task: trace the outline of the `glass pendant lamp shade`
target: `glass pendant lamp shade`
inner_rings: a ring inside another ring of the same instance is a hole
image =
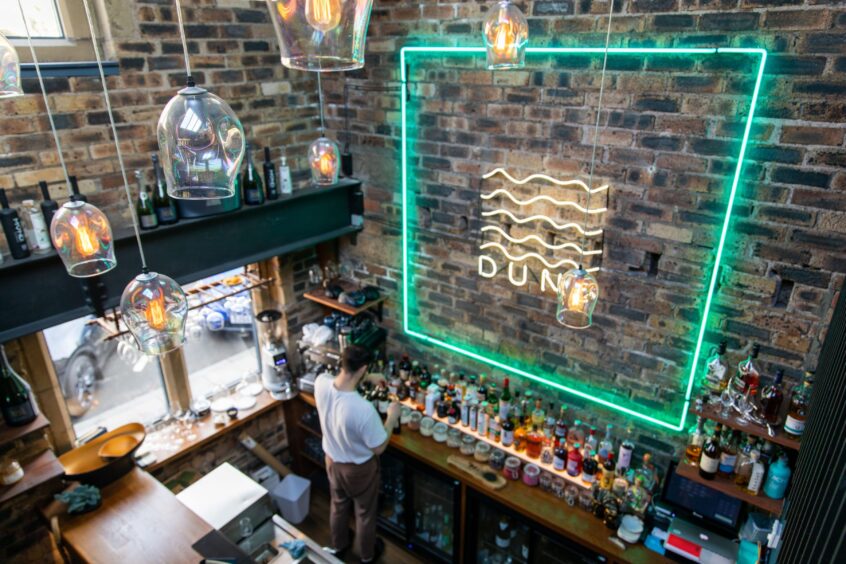
[[[308,157],[311,173],[313,183],[320,185],[331,185],[337,183],[339,175],[340,153],[338,146],[335,142],[323,136],[321,136],[310,145],[308,152]]]
[[[185,199],[218,199],[233,196],[235,192],[235,183],[245,152],[245,135],[241,123],[229,105],[220,98],[202,88],[190,84],[169,101],[160,117],[157,128],[158,143],[170,197]]]
[[[592,315],[599,296],[599,289],[597,280],[589,273],[580,267],[566,272],[560,279],[558,290],[557,321],[565,326],[576,329],[588,328],[592,323]]]
[[[289,68],[310,71],[341,71],[358,69],[364,67],[365,42],[373,0],[266,0],[280,45],[282,64]]]
[[[484,38],[487,51],[487,69],[494,70],[520,68],[525,65],[525,55],[528,42],[528,22],[519,8],[507,0],[502,0],[491,10],[484,24]]]
[[[74,277],[83,278],[100,275],[114,268],[117,263],[114,252],[112,233],[110,224],[105,214],[93,205],[80,201],[72,201],[66,203],[55,213],[51,222],[50,232],[53,244],[62,260],[69,275]]]
[[[155,355],[162,354],[178,348],[184,343],[185,337],[184,333],[188,307],[187,297],[181,287],[172,278],[153,272],[142,272],[129,283],[123,292],[120,305],[122,318],[143,353]]]
[[[20,65],[18,55],[14,47],[1,32],[0,35],[0,98],[4,98],[22,95],[23,93],[20,83]]]

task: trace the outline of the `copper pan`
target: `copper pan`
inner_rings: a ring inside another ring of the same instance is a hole
[[[60,456],[59,461],[64,468],[67,479],[101,487],[128,473],[134,466],[134,453],[142,443],[146,435],[144,426],[139,423],[130,423],[98,437],[87,443]]]

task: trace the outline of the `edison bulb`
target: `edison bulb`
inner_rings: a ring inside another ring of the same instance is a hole
[[[520,10],[508,0],[502,0],[493,8],[484,25],[484,36],[487,52],[487,65],[490,70],[517,68],[523,67],[525,63],[525,53],[528,42],[528,22]]]
[[[342,0],[305,0],[305,17],[309,24],[316,30],[326,33],[336,28],[339,24],[341,20],[342,10],[341,8]]]
[[[121,297],[121,318],[136,341],[139,348],[147,354],[161,354],[175,349],[182,345],[185,339],[185,323],[188,311],[187,297],[181,287],[172,279],[164,275],[153,272],[142,272],[127,285]]]
[[[592,323],[592,317],[599,295],[599,287],[595,278],[582,267],[571,269],[560,278],[558,290],[558,303],[556,316],[559,323],[571,328],[582,329],[589,327]]]
[[[339,148],[335,142],[325,137],[320,137],[311,144],[308,151],[308,159],[311,171],[312,180],[315,184],[322,185],[329,185],[337,183],[339,174],[340,154]]]
[[[80,201],[66,202],[53,216],[50,229],[52,242],[63,262],[69,275],[81,278],[94,276],[107,272],[116,266],[111,227],[106,215],[93,205]]]

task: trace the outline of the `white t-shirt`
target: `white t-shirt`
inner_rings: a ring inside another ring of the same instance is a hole
[[[362,464],[374,456],[372,449],[381,445],[387,438],[386,432],[376,409],[355,391],[340,391],[334,385],[334,378],[329,374],[322,374],[315,380],[315,398],[323,437],[322,444],[324,451],[334,462]]]

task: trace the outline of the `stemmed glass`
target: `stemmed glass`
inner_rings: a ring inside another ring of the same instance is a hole
[[[749,423],[749,415],[753,409],[753,405],[750,396],[751,391],[748,389],[745,395],[738,397],[735,407],[739,415],[736,420],[737,423],[744,425]]]
[[[723,390],[720,396],[720,400],[721,410],[720,415],[724,418],[728,418],[733,404],[733,399],[732,395],[728,387]]]

